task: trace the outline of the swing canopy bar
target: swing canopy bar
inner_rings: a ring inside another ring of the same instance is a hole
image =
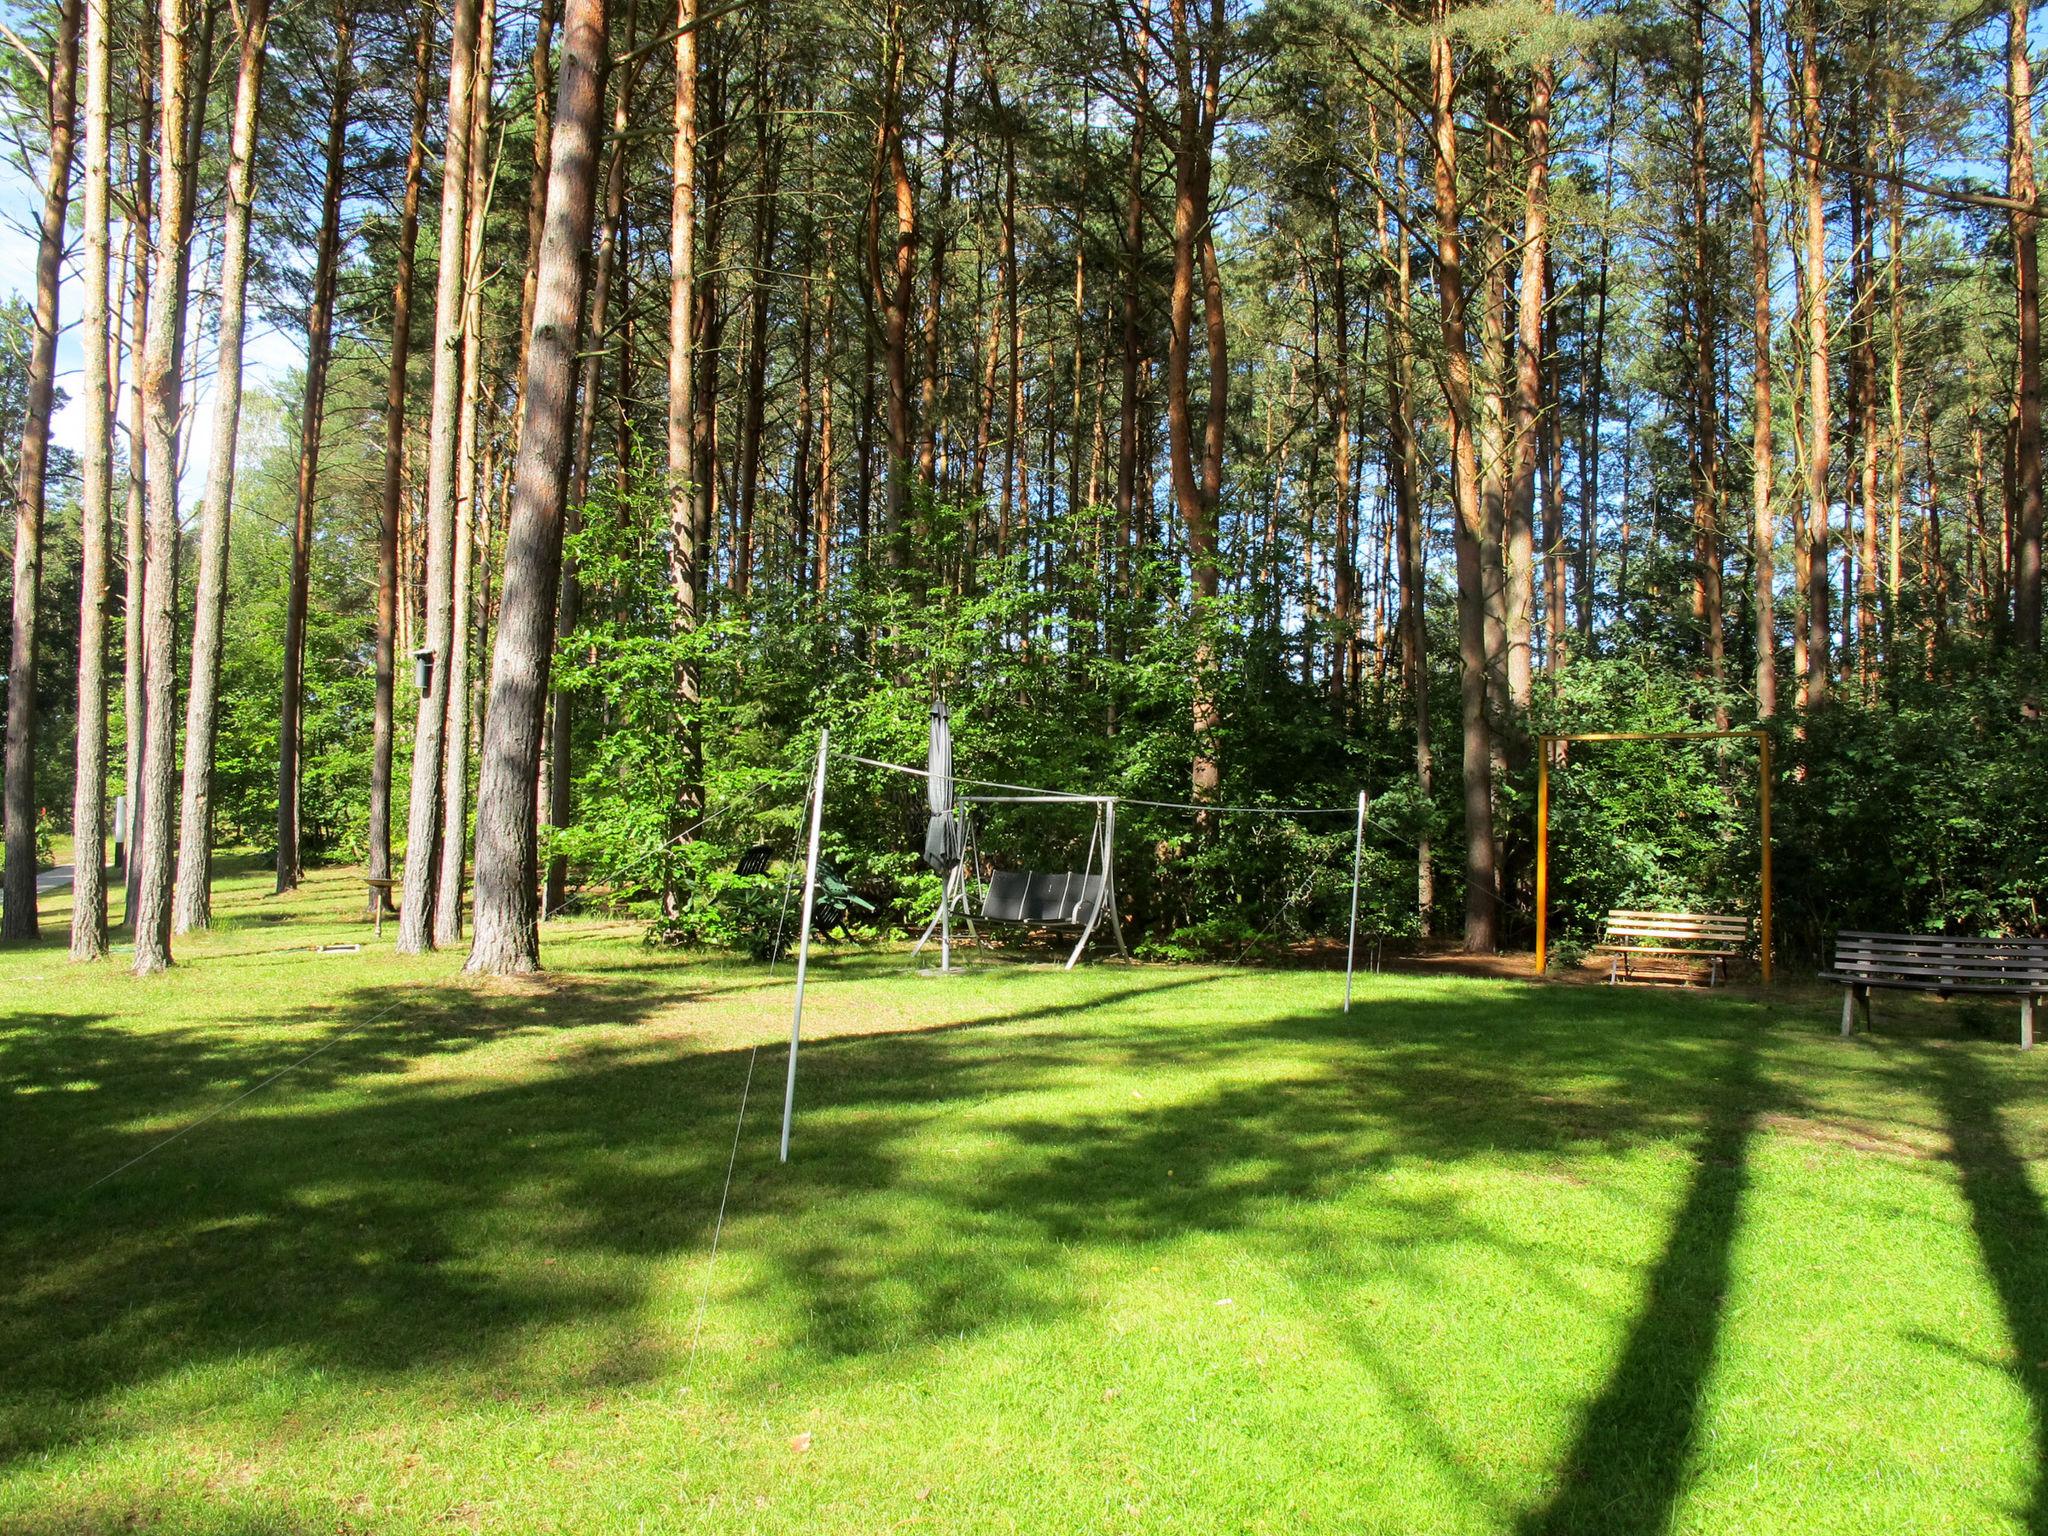
[[[1009,792],[1017,798],[1012,802],[1005,796],[959,794],[956,800],[986,803],[1017,803],[1048,802],[1115,803],[1119,805],[1214,814],[1255,814],[1289,816],[1354,816],[1356,807],[1293,807],[1243,804],[1235,805],[1153,800],[1122,795],[1059,790],[995,781],[988,781],[954,775],[954,784]],[[865,766],[918,777],[929,777],[929,770],[848,752],[845,759]]]

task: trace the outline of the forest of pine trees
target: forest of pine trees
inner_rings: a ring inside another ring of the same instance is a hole
[[[46,0],[16,5],[1,43],[16,223],[0,339],[0,423],[14,503],[5,743],[5,939],[35,937],[34,871],[52,833],[120,837],[120,865],[78,860],[72,956],[102,957],[118,916],[146,974],[207,923],[215,849],[259,849],[286,892],[313,861],[352,860],[397,883],[401,951],[468,944],[472,971],[537,966],[544,916],[579,902],[634,904],[677,941],[719,937],[714,897],[737,848],[788,835],[817,724],[876,756],[917,755],[931,691],[953,699],[963,771],[1175,800],[1340,805],[1373,790],[1375,921],[1485,951],[1526,937],[1535,738],[1557,729],[1765,723],[1783,737],[1782,932],[1795,948],[1843,922],[2041,931],[2048,876],[2048,759],[2039,707],[2043,520],[2037,180],[2028,0],[1746,0],[1740,8],[1542,0],[956,0],[846,8],[817,0],[450,0],[441,8],[356,0]],[[1565,924],[1622,899],[1754,892],[1753,762],[1738,748],[1574,754],[1557,821]],[[1321,834],[1159,811],[1121,849],[1138,929],[1197,949],[1301,900]],[[831,856],[879,898],[911,902],[917,804],[850,778]],[[244,366],[257,336],[287,341],[293,368]]]

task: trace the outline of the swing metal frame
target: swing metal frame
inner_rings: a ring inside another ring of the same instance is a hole
[[[1020,794],[961,795],[954,813],[962,822],[962,862],[948,873],[938,907],[912,951],[913,959],[925,948],[937,928],[942,939],[942,971],[950,969],[951,915],[958,910],[978,943],[975,903],[969,896],[969,882],[979,888],[980,918],[984,924],[1015,921],[1027,926],[1080,928],[1079,935],[1063,968],[1072,971],[1105,915],[1119,955],[1127,961],[1131,958],[1118,913],[1115,879],[1116,797],[1060,793]],[[990,917],[987,911],[988,885],[981,877],[979,852],[967,806],[974,804],[1094,805],[1096,814],[1080,876],[1084,886],[1100,872],[1096,898],[1070,922],[1048,919]]]
[[[980,803],[1094,805],[1097,813],[1082,880],[1088,880],[1100,859],[1101,884],[1084,921],[1078,913],[1072,922],[1040,921],[1041,926],[1080,926],[1080,934],[1064,968],[1071,971],[1106,913],[1119,953],[1130,958],[1117,909],[1115,875],[1116,796],[1065,793],[979,782],[985,787],[1004,788],[1014,793],[960,796],[951,814],[962,817],[962,862],[947,874],[938,909],[912,954],[929,942],[934,925],[941,931],[945,964],[950,962],[950,915],[957,905],[975,935],[973,908],[966,894],[970,878],[979,883],[978,852],[965,806]],[[806,809],[804,876],[779,1155],[780,1162],[788,1163],[806,987],[808,954],[819,864],[821,833],[830,755],[829,731],[821,727]],[[1346,958],[1345,1012],[1350,1010],[1352,973],[1355,962],[1362,846],[1369,801],[1362,791],[1358,802],[1353,861],[1351,917]],[[1254,810],[1274,814],[1345,814],[1323,808],[1170,806],[1166,808],[1198,810]],[[931,777],[927,770],[847,753],[853,762],[915,777]],[[986,922],[986,888],[983,884],[983,918]],[[1157,806],[1163,802],[1131,802]]]

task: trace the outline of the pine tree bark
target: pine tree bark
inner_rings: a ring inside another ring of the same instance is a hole
[[[488,529],[488,516],[479,509],[484,486],[480,476],[480,401],[484,391],[482,269],[491,177],[486,162],[495,47],[495,0],[482,0],[469,128],[462,317],[462,373],[458,399],[454,521],[451,542],[447,709],[442,746],[441,822],[434,902],[434,946],[451,947],[461,940],[468,831],[473,669],[471,658],[476,542]]]
[[[1186,538],[1192,590],[1190,621],[1196,633],[1191,669],[1193,752],[1190,783],[1195,802],[1214,800],[1220,781],[1214,639],[1208,632],[1220,584],[1216,548],[1216,494],[1220,489],[1228,380],[1220,290],[1210,238],[1211,153],[1219,103],[1222,3],[1212,0],[1209,38],[1198,43],[1186,0],[1170,0],[1169,13],[1177,118],[1172,138],[1175,180],[1169,313],[1167,401],[1170,475]],[[1190,381],[1198,282],[1205,309],[1209,397],[1203,424],[1198,473]]]
[[[399,537],[404,505],[406,414],[418,228],[434,38],[433,12],[423,12],[416,27],[410,133],[395,259],[391,353],[387,373],[378,549],[372,780],[370,792],[368,876],[372,881],[389,881],[392,867],[390,837],[399,603]],[[389,907],[388,888],[376,887],[371,900]]]
[[[454,0],[447,112],[440,203],[435,329],[424,520],[426,537],[424,622],[420,631],[430,685],[419,694],[408,812],[408,834],[397,950],[412,955],[433,948],[444,736],[450,675],[453,515],[462,357],[466,215],[474,76],[476,72],[480,0]]]
[[[537,293],[538,255],[543,233],[546,188],[549,179],[554,87],[553,40],[560,16],[561,0],[540,0],[529,66],[534,124],[526,215],[525,265],[522,280],[514,406],[512,420],[515,437],[523,420],[526,355]]]
[[[939,181],[933,213],[929,261],[930,275],[921,329],[924,355],[920,391],[918,471],[920,481],[929,492],[936,488],[940,409],[941,331],[948,246],[949,222],[955,172],[954,123],[959,55],[959,28],[957,24],[948,30],[945,72],[940,106]]]
[[[242,355],[258,109],[267,41],[270,0],[244,0],[229,156],[221,261],[217,390],[194,602],[180,820],[182,829],[174,893],[173,933],[207,929],[210,923],[213,786],[218,720],[221,647],[226,607],[226,579],[242,392]]]
[[[767,364],[772,341],[769,328],[778,220],[778,197],[784,135],[774,124],[782,109],[774,86],[764,78],[764,98],[755,119],[755,156],[759,180],[754,209],[752,236],[752,271],[748,285],[748,314],[738,461],[738,526],[733,559],[732,588],[742,598],[750,591],[755,557],[755,519],[758,505],[766,412]]]
[[[1130,150],[1126,173],[1121,234],[1122,276],[1120,300],[1119,409],[1116,505],[1119,553],[1127,568],[1135,565],[1132,544],[1137,535],[1137,496],[1140,461],[1140,409],[1139,382],[1143,348],[1141,329],[1143,290],[1145,162],[1149,113],[1142,107],[1132,114]],[[1149,11],[1143,11],[1133,81],[1138,102],[1149,101]],[[1119,627],[1119,658],[1124,637]]]
[[[2033,83],[2028,38],[2029,0],[2013,0],[2008,13],[2009,123],[2008,195],[2027,209],[2012,214],[2017,319],[2018,425],[2016,440],[2017,505],[2013,555],[2016,631],[2020,646],[2029,653],[2039,653],[2042,639],[2043,511],[2038,232],[2039,216],[2031,210],[2038,195],[2034,160]]]
[[[1752,298],[1752,553],[1756,663],[1755,688],[1758,718],[1771,719],[1777,712],[1775,556],[1776,527],[1772,503],[1775,478],[1772,414],[1772,358],[1770,196],[1766,157],[1765,59],[1762,0],[1747,0],[1749,172]]]
[[[612,124],[612,145],[606,166],[604,211],[591,286],[589,327],[593,340],[582,357],[575,446],[565,518],[565,543],[580,531],[582,506],[587,499],[601,364],[607,349],[604,340],[611,321],[611,293],[626,211],[626,148],[637,62],[629,54],[637,29],[637,0],[628,0],[625,21],[629,59],[616,86]],[[545,767],[548,825],[559,830],[570,825],[573,815],[574,753],[574,698],[567,690],[555,688],[550,696]],[[556,642],[564,641],[581,620],[581,589],[574,558],[565,552],[555,622]],[[542,900],[542,918],[549,917],[567,903],[567,856],[557,853],[547,861]],[[529,227],[537,232],[531,242],[526,285],[529,296],[537,290],[540,215],[530,210]],[[622,326],[619,350],[621,374],[630,348]],[[622,439],[620,473],[627,473]]]
[[[174,706],[176,693],[174,620],[178,531],[177,443],[182,397],[180,341],[185,318],[192,191],[190,168],[192,118],[197,115],[187,42],[193,20],[186,0],[158,0],[158,60],[160,72],[157,153],[161,179],[150,299],[141,369],[145,404],[146,512],[142,613],[142,749],[138,790],[140,805],[134,886],[134,972],[140,976],[161,972],[172,963],[170,927],[175,827],[173,813]]]
[[[334,17],[335,71],[330,87],[321,210],[313,294],[307,329],[307,356],[283,655],[284,676],[279,727],[279,764],[275,889],[280,894],[296,888],[302,875],[298,800],[304,688],[305,640],[313,537],[339,262],[340,214],[352,76],[351,64],[352,19],[338,6]]]
[[[700,623],[709,549],[699,523],[698,467],[695,461],[697,284],[697,154],[698,0],[678,0],[675,51],[675,93],[672,120],[668,399],[666,450],[670,589],[679,651],[673,674],[683,764],[670,821],[671,836],[679,836],[701,806],[702,750],[699,716],[701,697],[700,670],[688,647]]]
[[[1508,677],[1510,698],[1519,715],[1530,707],[1533,679],[1534,542],[1535,506],[1541,441],[1545,283],[1548,266],[1549,146],[1554,69],[1547,57],[1533,68],[1524,131],[1525,191],[1518,291],[1513,474],[1505,560],[1508,582]]]
[[[1445,355],[1443,379],[1451,441],[1460,658],[1466,863],[1464,948],[1473,954],[1495,949],[1498,863],[1492,819],[1492,734],[1488,713],[1487,597],[1481,556],[1486,524],[1474,436],[1472,390],[1455,110],[1458,84],[1451,38],[1439,31],[1430,41],[1432,177],[1437,224],[1437,281]],[[1440,22],[1446,0],[1437,0]]]
[[[76,81],[83,0],[65,0],[49,72],[49,140],[45,189],[38,241],[34,327],[30,348],[23,434],[16,463],[12,601],[4,759],[5,871],[0,941],[32,941],[38,934],[36,881],[38,808],[35,791],[37,704],[35,685],[46,477],[55,386],[60,267],[63,255],[77,117]]]
[[[472,973],[517,974],[538,969],[536,780],[552,644],[574,409],[575,365],[594,215],[597,153],[606,53],[605,0],[568,0],[553,136],[554,141],[534,324],[528,355],[527,414],[519,444],[478,795],[475,936],[466,969]]]
[[[907,560],[903,525],[912,470],[910,322],[913,303],[917,225],[915,199],[904,147],[904,76],[906,67],[902,0],[890,0],[876,147],[878,176],[887,180],[895,214],[895,234],[885,263],[882,220],[878,199],[870,199],[872,211],[866,244],[869,281],[881,319],[886,385],[888,465],[882,534],[888,566],[899,569]]]
[[[1333,529],[1332,608],[1337,636],[1328,685],[1339,723],[1348,721],[1357,682],[1360,640],[1355,559],[1357,531],[1353,524],[1354,470],[1352,455],[1351,326],[1346,247],[1342,222],[1342,190],[1332,175],[1330,207],[1331,298],[1333,337],[1329,403],[1333,482]]]
[[[106,786],[108,762],[106,677],[114,382],[111,355],[117,323],[109,293],[111,114],[111,0],[85,0],[84,31],[85,69],[83,199],[82,335],[84,339],[84,427],[81,460],[81,549],[75,769],[72,824],[74,843],[71,960],[102,960],[107,952]]]
[[[1725,634],[1720,516],[1719,408],[1716,361],[1719,328],[1714,239],[1709,198],[1706,9],[1705,0],[1692,0],[1689,135],[1693,292],[1691,306],[1694,364],[1691,436],[1694,543],[1693,607],[1714,695],[1716,728],[1726,729],[1730,718],[1725,699]]]
[[[1425,804],[1432,798],[1434,774],[1429,701],[1425,589],[1425,537],[1417,490],[1412,337],[1412,243],[1405,221],[1395,221],[1392,231],[1382,202],[1379,223],[1379,241],[1383,259],[1392,244],[1392,312],[1387,330],[1388,438],[1387,473],[1393,495],[1403,684],[1412,716],[1418,789]],[[1417,838],[1416,872],[1419,931],[1426,937],[1430,933],[1435,902],[1432,842],[1426,820]],[[1406,157],[1397,143],[1394,153],[1394,186],[1401,185],[1400,168]]]
[[[1829,341],[1821,84],[1815,0],[1806,0],[1801,45],[1799,96],[1805,193],[1805,303],[1807,330],[1808,415],[1806,569],[1806,654],[1799,701],[1803,709],[1818,708],[1828,700],[1831,668],[1828,489],[1831,447],[1830,430]]]
[[[128,236],[134,255],[128,283],[128,477],[123,510],[123,787],[126,815],[116,834],[123,852],[124,918],[132,926],[138,896],[136,838],[141,819],[139,800],[140,770],[144,730],[142,611],[145,569],[145,485],[147,473],[146,413],[141,362],[148,313],[153,213],[152,164],[154,80],[150,63],[138,65],[137,96],[145,104],[131,128],[134,149],[133,214]],[[153,43],[146,30],[138,51],[153,61]]]

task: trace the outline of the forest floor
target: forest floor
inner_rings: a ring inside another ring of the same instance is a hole
[[[360,921],[360,873],[324,870],[284,901],[247,865],[225,882],[219,924],[157,980],[65,963],[66,895],[45,897],[45,946],[0,954],[0,1531],[344,1531],[2037,1532],[2048,1528],[2048,1056],[2017,1052],[2012,1007],[1880,999],[1877,1034],[1839,1041],[1835,993],[1606,989],[1410,973],[1363,977],[1349,1017],[1335,972],[986,965],[960,977],[917,976],[898,953],[829,952],[814,965],[791,1162],[775,1161],[791,971],[648,950],[624,924],[552,925],[546,977],[523,985],[463,982],[459,954],[403,962]]]

